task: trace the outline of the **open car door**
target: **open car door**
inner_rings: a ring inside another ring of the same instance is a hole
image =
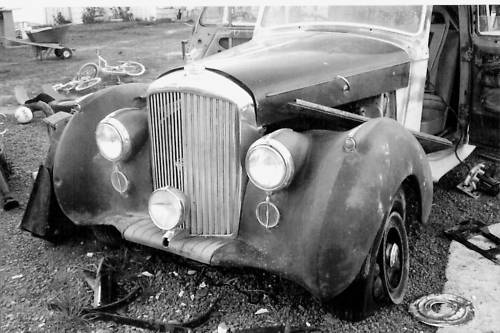
[[[259,6],[228,6],[224,7],[205,7],[202,12],[193,30],[192,36],[188,46],[190,53],[190,58],[194,60],[205,57],[220,52],[249,41],[252,38],[255,24],[259,10]]]
[[[472,97],[470,113],[470,124],[469,131],[471,143],[484,146],[500,148],[500,5],[479,5],[471,7],[471,15],[475,23],[472,27],[473,56],[472,63]]]

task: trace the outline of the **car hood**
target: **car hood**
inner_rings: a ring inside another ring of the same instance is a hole
[[[275,110],[288,102],[299,98],[330,106],[339,105],[383,92],[395,90],[408,84],[409,56],[404,50],[395,45],[383,40],[351,33],[307,31],[275,35],[252,41],[202,60],[199,64],[208,69],[224,73],[250,90],[255,98],[258,107],[257,118],[259,123],[275,121],[274,117],[267,114],[271,108]],[[339,76],[348,80],[351,89],[349,93],[342,92],[345,82]]]

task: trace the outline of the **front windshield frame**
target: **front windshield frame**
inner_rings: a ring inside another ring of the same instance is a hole
[[[417,36],[421,34],[425,28],[426,14],[426,5],[420,5],[421,7],[419,22],[418,27],[415,32],[404,30],[391,28],[391,27],[372,24],[355,23],[351,22],[330,21],[308,22],[298,22],[283,24],[268,26],[263,26],[263,22],[265,15],[267,9],[274,6],[267,6],[263,8],[260,13],[256,28],[261,31],[283,30],[290,29],[295,29],[305,27],[323,27],[327,26],[338,27],[345,27],[359,29],[365,29],[371,31],[376,30],[389,32],[409,36]],[[330,6],[333,7],[347,7],[345,6]],[[356,6],[348,6],[351,7],[358,7]],[[311,5],[306,7],[312,7]]]

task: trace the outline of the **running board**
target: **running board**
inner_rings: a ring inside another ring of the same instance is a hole
[[[312,113],[318,117],[327,120],[335,120],[340,128],[347,129],[353,128],[371,119],[371,118],[366,117],[337,109],[298,99],[294,102],[287,103],[287,111],[294,114],[304,115],[307,110],[309,116]],[[409,130],[417,139],[427,154],[438,151],[451,148],[453,147],[453,143],[447,139],[425,133]]]

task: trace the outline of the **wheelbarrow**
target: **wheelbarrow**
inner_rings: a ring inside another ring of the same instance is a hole
[[[64,42],[66,34],[71,24],[66,24],[64,25],[60,25],[36,29],[26,33],[29,39],[15,39],[5,38],[9,41],[25,45],[29,45],[33,47],[37,58],[41,60],[48,57],[52,51],[59,59],[67,59],[71,58],[75,48],[71,48],[65,45]]]

